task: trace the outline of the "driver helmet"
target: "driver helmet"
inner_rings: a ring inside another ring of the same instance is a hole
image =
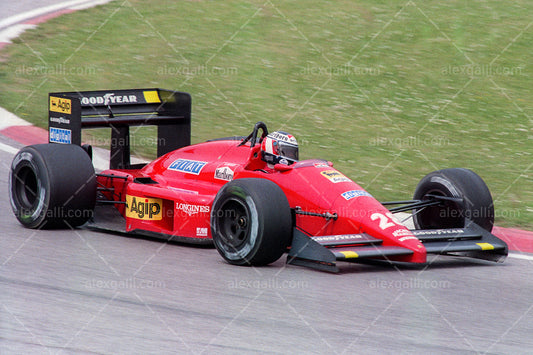
[[[277,131],[269,134],[262,140],[261,149],[262,159],[269,164],[275,165],[276,164],[281,164],[290,165],[298,161],[298,144],[295,137],[283,131]]]

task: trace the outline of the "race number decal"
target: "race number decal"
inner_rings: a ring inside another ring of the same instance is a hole
[[[389,212],[389,213],[384,214],[380,213],[373,213],[369,218],[373,221],[379,220],[379,228],[383,230],[400,225],[394,220],[396,219],[393,214]]]

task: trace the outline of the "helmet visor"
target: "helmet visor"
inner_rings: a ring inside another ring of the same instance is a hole
[[[281,157],[289,159],[294,161],[298,161],[298,146],[284,142],[279,142],[279,154]]]

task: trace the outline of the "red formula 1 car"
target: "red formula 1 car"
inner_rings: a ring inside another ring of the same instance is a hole
[[[494,219],[494,211],[490,192],[481,178],[468,169],[445,169],[428,174],[418,184],[412,200],[380,203],[359,185],[335,169],[331,162],[317,159],[298,161],[297,139],[284,132],[268,132],[266,125],[259,121],[248,136],[217,139],[190,146],[191,100],[189,94],[158,89],[141,89],[68,93],[50,93],[49,98],[49,144],[24,147],[13,159],[10,177],[10,199],[15,215],[24,226],[30,228],[74,227],[83,225],[198,244],[213,243],[224,259],[235,265],[265,265],[275,261],[288,251],[287,263],[337,272],[337,261],[354,262],[371,259],[418,263],[427,263],[428,253],[466,256],[494,261],[504,261],[508,251],[506,244],[491,233]],[[158,125],[158,158],[148,164],[136,165],[130,163],[129,128],[136,125]],[[93,127],[111,127],[110,169],[96,173],[91,162],[92,148],[81,144],[81,129]],[[415,229],[408,229],[392,213],[412,211]]]

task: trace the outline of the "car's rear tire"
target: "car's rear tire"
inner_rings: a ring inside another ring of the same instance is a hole
[[[211,220],[212,234],[215,246],[223,258],[231,264],[259,266],[269,264],[279,259],[289,246],[292,230],[292,220],[290,208],[287,198],[279,186],[269,180],[259,179],[236,179],[224,185],[217,195],[213,204]]]
[[[435,195],[462,199],[462,201],[445,200],[439,205],[427,207],[414,215],[414,224],[417,229],[460,228],[464,227],[467,219],[471,220],[488,231],[492,231],[494,223],[494,210],[493,199],[487,186],[480,176],[470,170],[461,168],[451,168],[433,172],[427,175],[421,180],[416,188],[414,195],[414,200],[427,200],[431,198],[427,195]]]
[[[22,148],[14,157],[10,171],[9,182],[10,201],[15,215],[21,224],[26,227],[38,229],[45,228],[69,228],[82,225],[90,219],[94,210],[96,195],[96,180],[94,168],[90,158],[86,151],[77,145],[47,144],[40,144]]]

